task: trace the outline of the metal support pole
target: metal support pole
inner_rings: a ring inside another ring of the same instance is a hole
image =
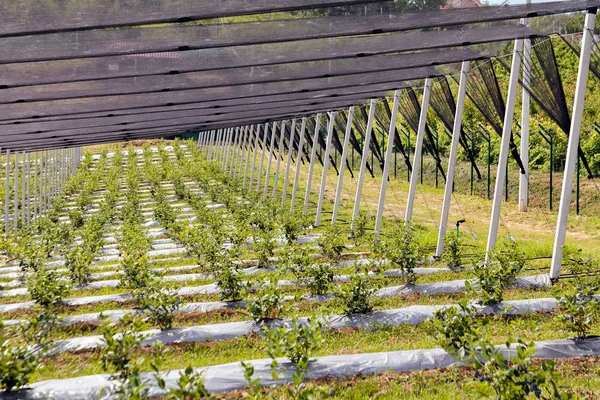
[[[585,102],[590,63],[597,8],[589,11],[586,16],[577,82],[571,127],[569,137],[566,162],[560,202],[550,275],[552,279],[558,279],[560,276],[560,271],[562,262],[570,204],[575,170],[578,152],[581,126]]]
[[[323,160],[323,167],[321,183],[318,200],[317,211],[316,215],[315,226],[319,226],[321,218],[324,195],[327,177],[327,173],[330,165],[330,160],[329,160],[331,152],[332,138],[333,138],[336,112],[330,112],[329,115],[329,123],[326,144],[325,154]]]
[[[296,128],[296,119],[292,119],[291,127],[290,132],[288,144],[288,152],[285,172],[283,189],[282,190],[282,207],[285,203],[289,182],[289,176],[292,157],[293,147],[294,142],[295,138]]]
[[[301,162],[303,153],[304,139],[306,127],[306,117],[302,118],[302,122],[299,140],[296,169],[293,188],[291,201],[290,212],[294,212],[296,198],[299,179],[301,167]]]
[[[228,139],[227,144],[228,142],[227,150],[225,156],[225,160],[223,166],[223,172],[227,172],[228,167],[230,158],[232,144],[234,139],[234,129],[229,127],[228,132]]]
[[[266,198],[269,184],[272,161],[272,160],[274,149],[274,143],[276,135],[277,125],[274,121],[272,128],[272,132],[270,144],[269,149],[268,163],[266,173],[265,180],[263,197]]]
[[[26,189],[27,191],[26,184],[26,164],[27,152],[24,151],[22,155],[21,172],[21,219],[23,227],[26,223]]]
[[[25,214],[26,218],[27,226],[30,226],[31,220],[31,168],[30,151],[26,155],[26,174],[27,172],[26,181],[26,186],[25,207],[26,205]]]
[[[519,39],[515,41],[507,101],[506,113],[504,120],[502,139],[494,193],[490,225],[487,243],[485,261],[489,261],[489,255],[491,250],[495,248],[496,244],[503,192],[503,187],[508,161],[508,156],[510,140],[512,135],[512,126],[515,109],[519,74],[522,59],[523,39]]]
[[[252,139],[255,132],[255,126],[257,126],[258,125],[254,125],[250,127],[250,132],[249,137],[247,143],[247,148],[245,164],[242,189],[243,187],[243,190],[246,186],[248,172],[249,166],[249,161],[250,159]],[[259,135],[257,131],[256,136]]]
[[[257,181],[256,189],[257,193],[259,191],[261,186],[261,182],[264,166],[265,158],[267,143],[266,138],[267,140],[269,129],[269,124],[265,123],[262,145],[261,159],[260,163],[258,176]],[[274,125],[273,123],[272,129],[274,129]]]
[[[19,200],[19,152],[16,150],[15,154],[14,177],[14,190],[13,213],[13,227],[16,229],[18,226],[18,222]]]
[[[344,140],[342,153],[339,165],[339,173],[337,186],[336,190],[334,206],[332,218],[332,224],[336,223],[338,214],[339,206],[341,198],[341,194],[343,187],[343,182],[346,162],[348,154],[348,150],[349,140],[353,122],[354,108],[355,107],[351,106],[348,111],[347,123]]]
[[[11,167],[10,158],[10,151],[8,148],[6,151],[6,167],[5,176],[6,174],[5,183],[5,193],[4,216],[4,228],[5,232],[8,232],[10,228],[9,223],[9,213],[10,191],[10,165]]]
[[[415,147],[414,155],[413,168],[410,182],[410,186],[405,217],[405,222],[409,223],[412,219],[415,197],[416,194],[419,164],[422,158],[423,141],[427,122],[427,116],[432,84],[432,79],[428,78],[425,82],[422,103],[420,119]]]
[[[530,83],[531,57],[531,40],[527,39],[524,41],[523,60],[523,80],[522,109],[521,134],[520,145],[521,160],[525,173],[520,173],[519,184],[519,212],[527,212],[529,199],[529,154],[530,120],[530,94],[524,87],[529,87]],[[521,22],[530,27],[530,19],[525,19]]]
[[[258,147],[260,142],[260,137],[262,125],[258,124],[257,123],[256,130],[255,141],[253,155],[253,160],[251,168],[250,178],[249,185],[249,189],[247,190],[251,191],[253,186],[254,177],[254,173],[256,164],[258,151]]]
[[[229,175],[233,178],[235,174],[235,170],[237,165],[237,161],[238,147],[239,147],[241,143],[241,139],[243,135],[243,128],[239,126],[236,130],[236,138],[233,145],[233,149],[231,161],[231,165],[229,168]]]
[[[315,129],[313,138],[310,161],[309,166],[309,170],[307,179],[307,183],[304,201],[303,215],[306,215],[308,210],[309,198],[312,188],[312,178],[314,170],[314,163],[315,163],[318,140],[320,134],[321,114],[317,114],[315,125]]]
[[[244,127],[244,131],[241,143],[240,144],[238,155],[236,163],[236,168],[234,173],[234,177],[239,178],[237,177],[241,177],[243,165],[243,163],[245,156],[244,146],[246,145],[248,139],[250,127],[248,125]]]
[[[462,122],[466,92],[470,63],[465,60],[462,64],[459,88],[456,111],[453,129],[452,139],[444,195],[436,251],[434,258],[440,261],[444,251],[445,239],[454,183],[454,177],[457,158],[459,141],[462,129]]]
[[[394,138],[396,130],[396,126],[399,106],[400,91],[396,90],[394,94],[394,99],[392,112],[390,120],[390,126],[388,132],[388,140],[384,162],[384,167],[382,173],[382,181],[380,193],[375,228],[374,238],[376,242],[380,235],[383,216],[384,206],[390,167],[392,162],[392,154],[394,143]]]
[[[355,222],[358,217],[360,209],[360,203],[362,195],[362,190],[364,182],[371,138],[373,128],[375,111],[377,102],[377,99],[372,99],[370,103],[368,120],[363,147],[360,167],[354,204],[351,228],[354,232]]]
[[[286,122],[282,120],[281,127],[280,137],[278,149],[277,159],[274,176],[274,182],[272,192],[272,197],[275,198],[277,192],[280,167],[284,146],[284,142],[286,126]]]

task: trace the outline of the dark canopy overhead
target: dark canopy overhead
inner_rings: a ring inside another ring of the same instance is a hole
[[[0,148],[17,150],[78,145],[166,135],[281,120],[362,104],[368,99],[388,96],[389,91],[417,84],[419,79],[444,75],[447,71],[444,66],[493,55],[493,49],[472,46],[539,36],[538,32],[517,23],[519,18],[570,12],[600,6],[600,0],[572,0],[521,6],[488,7],[454,10],[435,10],[444,1],[428,2],[424,9],[407,8],[403,2],[374,0],[104,0],[91,1],[64,0],[58,5],[53,0],[23,0],[0,3]],[[485,28],[481,22],[506,21]]]

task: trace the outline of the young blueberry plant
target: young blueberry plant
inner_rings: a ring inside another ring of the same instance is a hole
[[[330,264],[316,264],[308,266],[300,276],[299,280],[301,284],[305,285],[309,290],[312,295],[324,295],[328,293],[334,278],[334,273]]]
[[[327,227],[322,235],[318,240],[317,243],[324,256],[329,260],[333,262],[337,262],[341,259],[342,253],[346,247],[345,244],[347,236],[345,232],[339,224],[332,224]]]
[[[388,260],[390,266],[401,269],[404,279],[407,284],[414,284],[416,280],[416,276],[414,270],[421,261],[423,257],[423,252],[419,244],[416,234],[415,227],[409,223],[396,226],[385,235],[380,238],[375,245],[374,253]]]
[[[259,281],[257,290],[251,299],[247,309],[248,311],[256,321],[265,321],[277,319],[282,312],[283,304],[283,295],[277,284],[278,281],[276,276],[273,276],[269,282]]]
[[[499,303],[503,300],[504,293],[512,284],[522,270],[526,267],[527,263],[526,258],[516,242],[511,241],[502,249],[496,249],[491,252],[487,261],[476,263],[474,269],[478,290],[467,281],[467,289],[471,292],[478,292],[481,302],[486,305],[491,305]]]
[[[25,344],[19,343],[15,338],[11,338],[9,333],[4,326],[0,323],[0,389],[8,393],[22,388],[28,385],[33,374],[41,367],[42,355],[44,353],[33,350]]]
[[[368,242],[369,238],[368,223],[369,225],[370,218],[367,212],[361,210],[358,215],[353,221],[352,228],[350,232],[350,238],[353,242],[357,246]]]
[[[444,253],[443,259],[446,261],[448,267],[452,270],[458,270],[462,267],[463,245],[463,240],[461,236],[455,232],[451,232],[446,235],[445,242],[445,246],[446,250]]]
[[[247,288],[245,282],[243,273],[239,269],[238,267],[229,261],[224,260],[222,267],[216,269],[214,273],[216,282],[221,290],[220,295],[220,299],[223,301],[239,301],[243,299]]]
[[[376,290],[373,286],[373,279],[369,277],[367,269],[362,272],[356,271],[350,276],[350,282],[339,286],[336,296],[341,299],[345,306],[346,312],[348,314],[359,314],[371,312],[373,309],[372,301],[371,299]]]
[[[590,258],[583,258],[580,251],[576,254],[567,256],[565,264],[572,277],[553,289],[553,294],[558,301],[559,307],[559,314],[556,319],[566,329],[574,334],[577,339],[584,339],[589,336],[592,328],[600,319],[600,299],[595,297],[600,289],[600,280],[595,274],[594,268],[596,264],[594,260]]]

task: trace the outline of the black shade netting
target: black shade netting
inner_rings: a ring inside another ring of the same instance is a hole
[[[400,98],[400,106],[399,110],[404,119],[415,133],[418,133],[420,120],[421,108],[415,89],[403,89],[403,94]],[[446,177],[435,139],[427,123],[425,129],[425,135],[423,145],[426,151],[433,157],[437,167],[445,181]]]
[[[390,133],[389,132],[391,124],[391,117],[392,111],[390,107],[389,103],[387,99],[383,99],[382,101],[377,102],[375,113],[375,117],[381,131]],[[394,144],[396,148],[401,154],[406,165],[409,170],[412,170],[411,162],[402,142],[400,139],[399,134],[400,125],[398,120],[396,120],[396,128],[394,134]]]
[[[467,89],[467,95],[476,107],[481,113],[497,134],[502,138],[504,119],[506,109],[503,97],[501,92],[492,60],[486,60],[482,61],[475,61],[475,67],[470,70],[468,78]],[[522,173],[525,171],[516,145],[514,141],[513,133],[511,128],[510,147],[511,153]]]
[[[335,147],[340,155],[344,154],[343,153],[343,141],[345,141],[345,136],[348,120],[348,111],[338,113],[335,120],[335,124],[334,129],[336,133],[333,138],[336,143]],[[354,174],[350,164],[350,162],[347,158],[345,162],[348,170],[352,178],[354,177]],[[344,167],[340,165],[340,169]],[[351,141],[349,136],[349,143]]]
[[[456,112],[456,103],[449,83],[447,77],[442,77],[435,80],[433,84],[430,99],[430,104],[448,131],[452,132],[454,128],[454,123]],[[468,159],[473,166],[478,179],[482,178],[474,156],[469,145],[466,133],[462,127],[461,128],[459,142],[463,148]]]
[[[355,125],[361,137],[363,144],[365,142],[368,125],[369,116],[366,107],[362,107],[359,109],[360,117],[356,119],[357,123]],[[381,168],[383,168],[384,163],[380,145],[378,141],[377,136],[374,131],[372,131],[370,141],[370,146],[369,146],[374,158],[379,162]],[[374,177],[373,164],[370,169],[371,175]]]
[[[555,122],[564,133],[568,136],[570,132],[571,122],[571,118],[561,76],[557,62],[553,44],[551,39],[547,38],[533,38],[532,43],[530,56],[529,73],[524,67],[523,72],[523,76],[520,80],[521,84],[540,108]],[[581,147],[579,147],[579,155],[590,179],[593,175],[589,163]],[[498,60],[506,70],[511,70],[506,62],[500,59]]]

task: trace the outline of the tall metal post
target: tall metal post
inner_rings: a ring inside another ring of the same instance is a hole
[[[38,213],[38,202],[39,198],[38,189],[38,151],[36,151],[35,154],[34,180],[34,188],[33,215],[34,221],[37,217]]]
[[[522,58],[523,42],[522,38],[515,41],[507,102],[500,153],[496,179],[491,218],[486,251],[486,263],[489,259],[490,251],[496,247],[497,235],[503,192],[503,187],[508,159],[509,146],[512,132],[512,126],[515,108],[519,75]]]
[[[252,163],[250,176],[249,189],[247,190],[251,191],[253,186],[254,177],[254,173],[256,164],[258,151],[258,147],[260,143],[260,137],[262,125],[258,124],[256,126],[255,145],[254,143],[253,159]]]
[[[14,174],[14,191],[13,212],[13,227],[16,229],[18,226],[19,199],[19,153],[17,150],[15,153],[15,166],[13,176]]]
[[[412,219],[417,186],[417,180],[419,176],[419,170],[422,159],[422,155],[424,136],[427,123],[427,116],[432,84],[432,79],[428,78],[425,82],[422,103],[420,119],[414,151],[414,158],[407,204],[407,208],[405,216],[405,222],[409,223]]]
[[[296,126],[296,119],[292,119],[288,144],[288,152],[285,172],[283,189],[282,190],[282,205],[284,205],[286,200],[288,187],[289,183],[289,177],[291,162],[292,158],[293,146],[295,140]]]
[[[338,214],[339,206],[341,198],[341,194],[343,187],[343,183],[345,168],[346,161],[348,156],[348,150],[349,140],[351,133],[354,111],[354,106],[351,106],[348,111],[347,123],[344,140],[342,153],[339,165],[339,173],[335,197],[332,219],[332,224],[336,223]]]
[[[255,125],[250,126],[250,132],[249,137],[247,143],[247,148],[244,171],[243,182],[242,188],[245,188],[247,179],[249,164],[252,140],[255,130]]]
[[[27,224],[29,227],[31,220],[31,168],[30,151],[26,155],[26,180],[25,211],[25,215]]]
[[[314,163],[315,163],[318,140],[320,133],[321,118],[321,114],[317,114],[315,125],[315,129],[313,137],[311,153],[306,189],[304,201],[303,214],[304,216],[307,215],[309,201],[309,197],[312,189],[312,178],[314,170]]]
[[[434,258],[441,259],[443,254],[449,213],[454,183],[454,176],[458,151],[459,141],[462,129],[462,121],[469,69],[470,65],[469,61],[465,61],[462,65],[457,104],[452,137],[445,189],[437,243],[436,252]]]
[[[279,141],[277,159],[274,176],[274,182],[272,192],[272,197],[275,198],[277,192],[280,167],[281,161],[283,154],[286,125],[286,122],[282,120],[281,125],[280,139]]]
[[[522,102],[522,113],[520,147],[521,159],[525,174],[520,172],[519,185],[519,212],[528,212],[529,190],[529,147],[530,125],[530,96],[527,89],[530,84],[531,56],[531,40],[525,39],[524,43],[523,58],[523,87]],[[521,22],[530,27],[530,19],[523,19]],[[531,4],[531,0],[527,0],[527,4]]]
[[[356,219],[358,218],[360,207],[360,203],[362,195],[362,190],[364,182],[371,138],[377,101],[376,99],[372,99],[370,103],[369,113],[362,154],[359,174],[358,179],[352,219],[351,230],[354,231]]]
[[[590,9],[586,15],[577,82],[576,87],[575,98],[572,121],[569,136],[565,169],[560,202],[550,275],[552,279],[559,279],[567,228],[569,211],[579,146],[580,136],[588,79],[592,47],[594,41],[593,37],[595,25],[597,9]]]
[[[26,183],[26,173],[27,175],[26,166],[27,152],[24,151],[22,155],[21,178],[21,217],[22,225],[25,225],[27,221],[26,218],[26,190],[27,192]]]
[[[8,148],[6,151],[6,165],[5,176],[6,174],[5,183],[5,193],[4,216],[4,228],[5,232],[8,232],[10,228],[9,223],[9,213],[10,191],[10,165],[11,167],[10,158],[10,151]]]
[[[256,189],[257,193],[260,189],[261,185],[261,181],[263,173],[265,156],[266,152],[267,142],[269,124],[265,123],[262,145],[261,159],[260,163],[259,170],[256,187]],[[274,129],[274,124],[273,122],[272,129]]]
[[[319,226],[321,218],[324,195],[327,178],[327,174],[330,164],[330,155],[331,151],[332,139],[334,133],[334,129],[336,114],[336,112],[330,112],[329,115],[329,121],[325,153],[323,160],[323,167],[322,176],[318,200],[317,211],[316,213],[315,226]]]
[[[236,164],[235,178],[240,177],[241,177],[244,159],[245,159],[245,155],[246,153],[244,149],[248,141],[249,131],[250,131],[250,127],[248,124],[244,129],[244,133],[241,141],[237,160],[239,163],[239,165]]]
[[[233,143],[231,159],[231,163],[229,169],[229,175],[230,177],[234,177],[234,173],[237,162],[236,155],[237,157],[237,151],[238,147],[241,142],[241,138],[243,133],[242,131],[242,127],[238,127],[237,129],[236,127],[236,135]]]
[[[225,159],[223,165],[223,172],[227,172],[230,157],[232,144],[233,140],[234,131],[233,128],[229,128],[228,131],[228,137],[227,144],[228,142],[227,150],[225,154]]]
[[[301,162],[303,154],[304,140],[305,133],[306,127],[306,117],[302,118],[302,123],[300,133],[298,149],[296,167],[294,182],[291,199],[290,212],[294,213],[294,210],[296,199],[300,173],[301,169]]]
[[[376,242],[380,234],[383,216],[384,206],[390,167],[392,160],[392,153],[394,142],[394,138],[398,113],[400,93],[400,91],[396,89],[394,96],[393,108],[390,121],[390,125],[388,133],[388,140],[384,164],[384,168],[382,172],[382,182],[379,199],[375,228],[374,238]]]
[[[266,198],[270,179],[270,174],[271,170],[272,160],[274,149],[274,144],[276,135],[277,125],[276,123],[273,123],[271,139],[269,150],[268,162],[266,174],[265,179],[264,190],[263,197]]]

